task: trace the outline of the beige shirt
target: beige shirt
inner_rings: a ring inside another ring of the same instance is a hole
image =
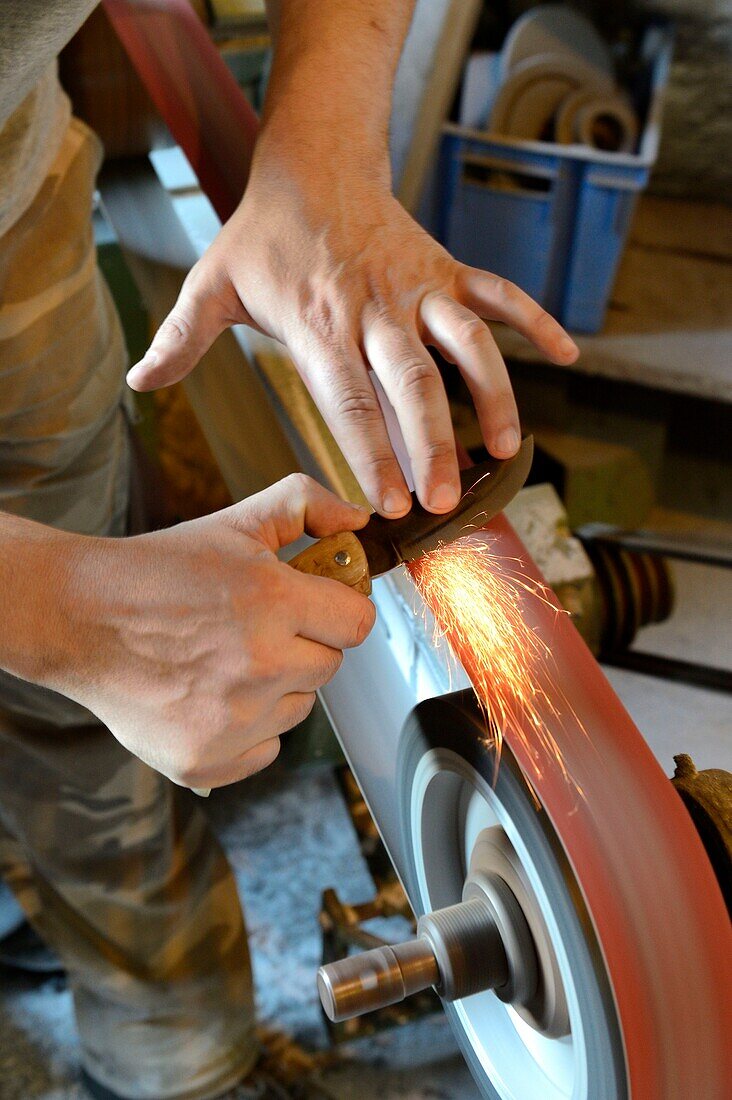
[[[70,106],[58,83],[55,56],[95,4],[92,0],[0,0],[0,510],[89,535],[122,535],[126,533],[129,453],[127,427],[122,405],[126,356],[121,329],[108,289],[97,267],[91,217],[96,174],[102,157],[99,141],[83,123],[70,119]],[[59,728],[96,722],[86,710],[61,696],[0,672],[0,719],[44,720]]]
[[[14,224],[30,205],[58,152],[69,120],[69,104],[59,85],[56,74],[56,57],[95,7],[97,0],[2,0],[0,15],[0,238]]]

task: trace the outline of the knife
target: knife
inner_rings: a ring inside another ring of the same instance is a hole
[[[533,460],[533,436],[525,437],[516,455],[506,460],[490,458],[484,463],[473,466],[461,472],[461,497],[456,509],[441,515],[426,511],[412,493],[412,510],[401,519],[389,520],[375,514],[358,534],[346,532],[321,538],[287,563],[302,573],[336,579],[369,596],[371,589],[371,579],[438,547],[456,540],[481,527],[505,508],[525,483]],[[191,788],[198,796],[208,797],[210,788]]]
[[[314,543],[289,561],[289,565],[301,572],[336,579],[367,595],[371,592],[371,580],[440,546],[451,542],[479,528],[504,509],[526,482],[533,458],[533,436],[525,437],[516,455],[506,460],[492,458],[461,472],[461,498],[455,509],[439,516],[423,508],[413,492],[411,510],[406,516],[392,521],[374,513],[366,526],[356,533],[348,532],[327,536]]]

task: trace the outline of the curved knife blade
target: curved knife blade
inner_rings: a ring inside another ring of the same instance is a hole
[[[439,515],[426,511],[412,493],[413,504],[411,511],[400,519],[390,520],[375,514],[357,536],[364,548],[372,576],[377,576],[404,562],[412,561],[422,554],[459,538],[482,526],[505,508],[525,483],[533,461],[533,437],[527,436],[516,455],[506,460],[492,458],[461,472],[462,497],[454,511]]]

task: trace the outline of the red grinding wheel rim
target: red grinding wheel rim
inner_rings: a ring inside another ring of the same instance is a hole
[[[546,811],[568,857],[593,922],[615,998],[625,1049],[630,1095],[635,1100],[725,1100],[732,1075],[732,930],[718,883],[686,809],[572,623],[559,607],[528,597],[524,606],[528,623],[551,647],[555,669],[536,670],[542,687],[556,702],[558,682],[568,703],[559,723],[547,712],[546,719],[577,788],[567,782],[555,760],[539,748],[533,756],[509,727],[504,736]],[[505,517],[499,515],[486,528],[492,535],[491,553],[521,559],[527,574],[541,583],[541,576]],[[470,676],[471,654],[461,653],[460,658]]]

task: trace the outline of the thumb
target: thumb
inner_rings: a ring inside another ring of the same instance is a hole
[[[192,371],[217,337],[232,321],[223,308],[220,297],[214,290],[210,278],[195,266],[185,280],[174,308],[160,327],[143,359],[131,368],[127,375],[127,383],[134,391],[143,392],[157,389],[178,382]]]
[[[291,474],[267,489],[228,509],[229,518],[237,528],[262,541],[274,553],[306,533],[317,538],[346,531],[358,530],[368,522],[370,512],[366,507],[345,502],[305,474]]]

